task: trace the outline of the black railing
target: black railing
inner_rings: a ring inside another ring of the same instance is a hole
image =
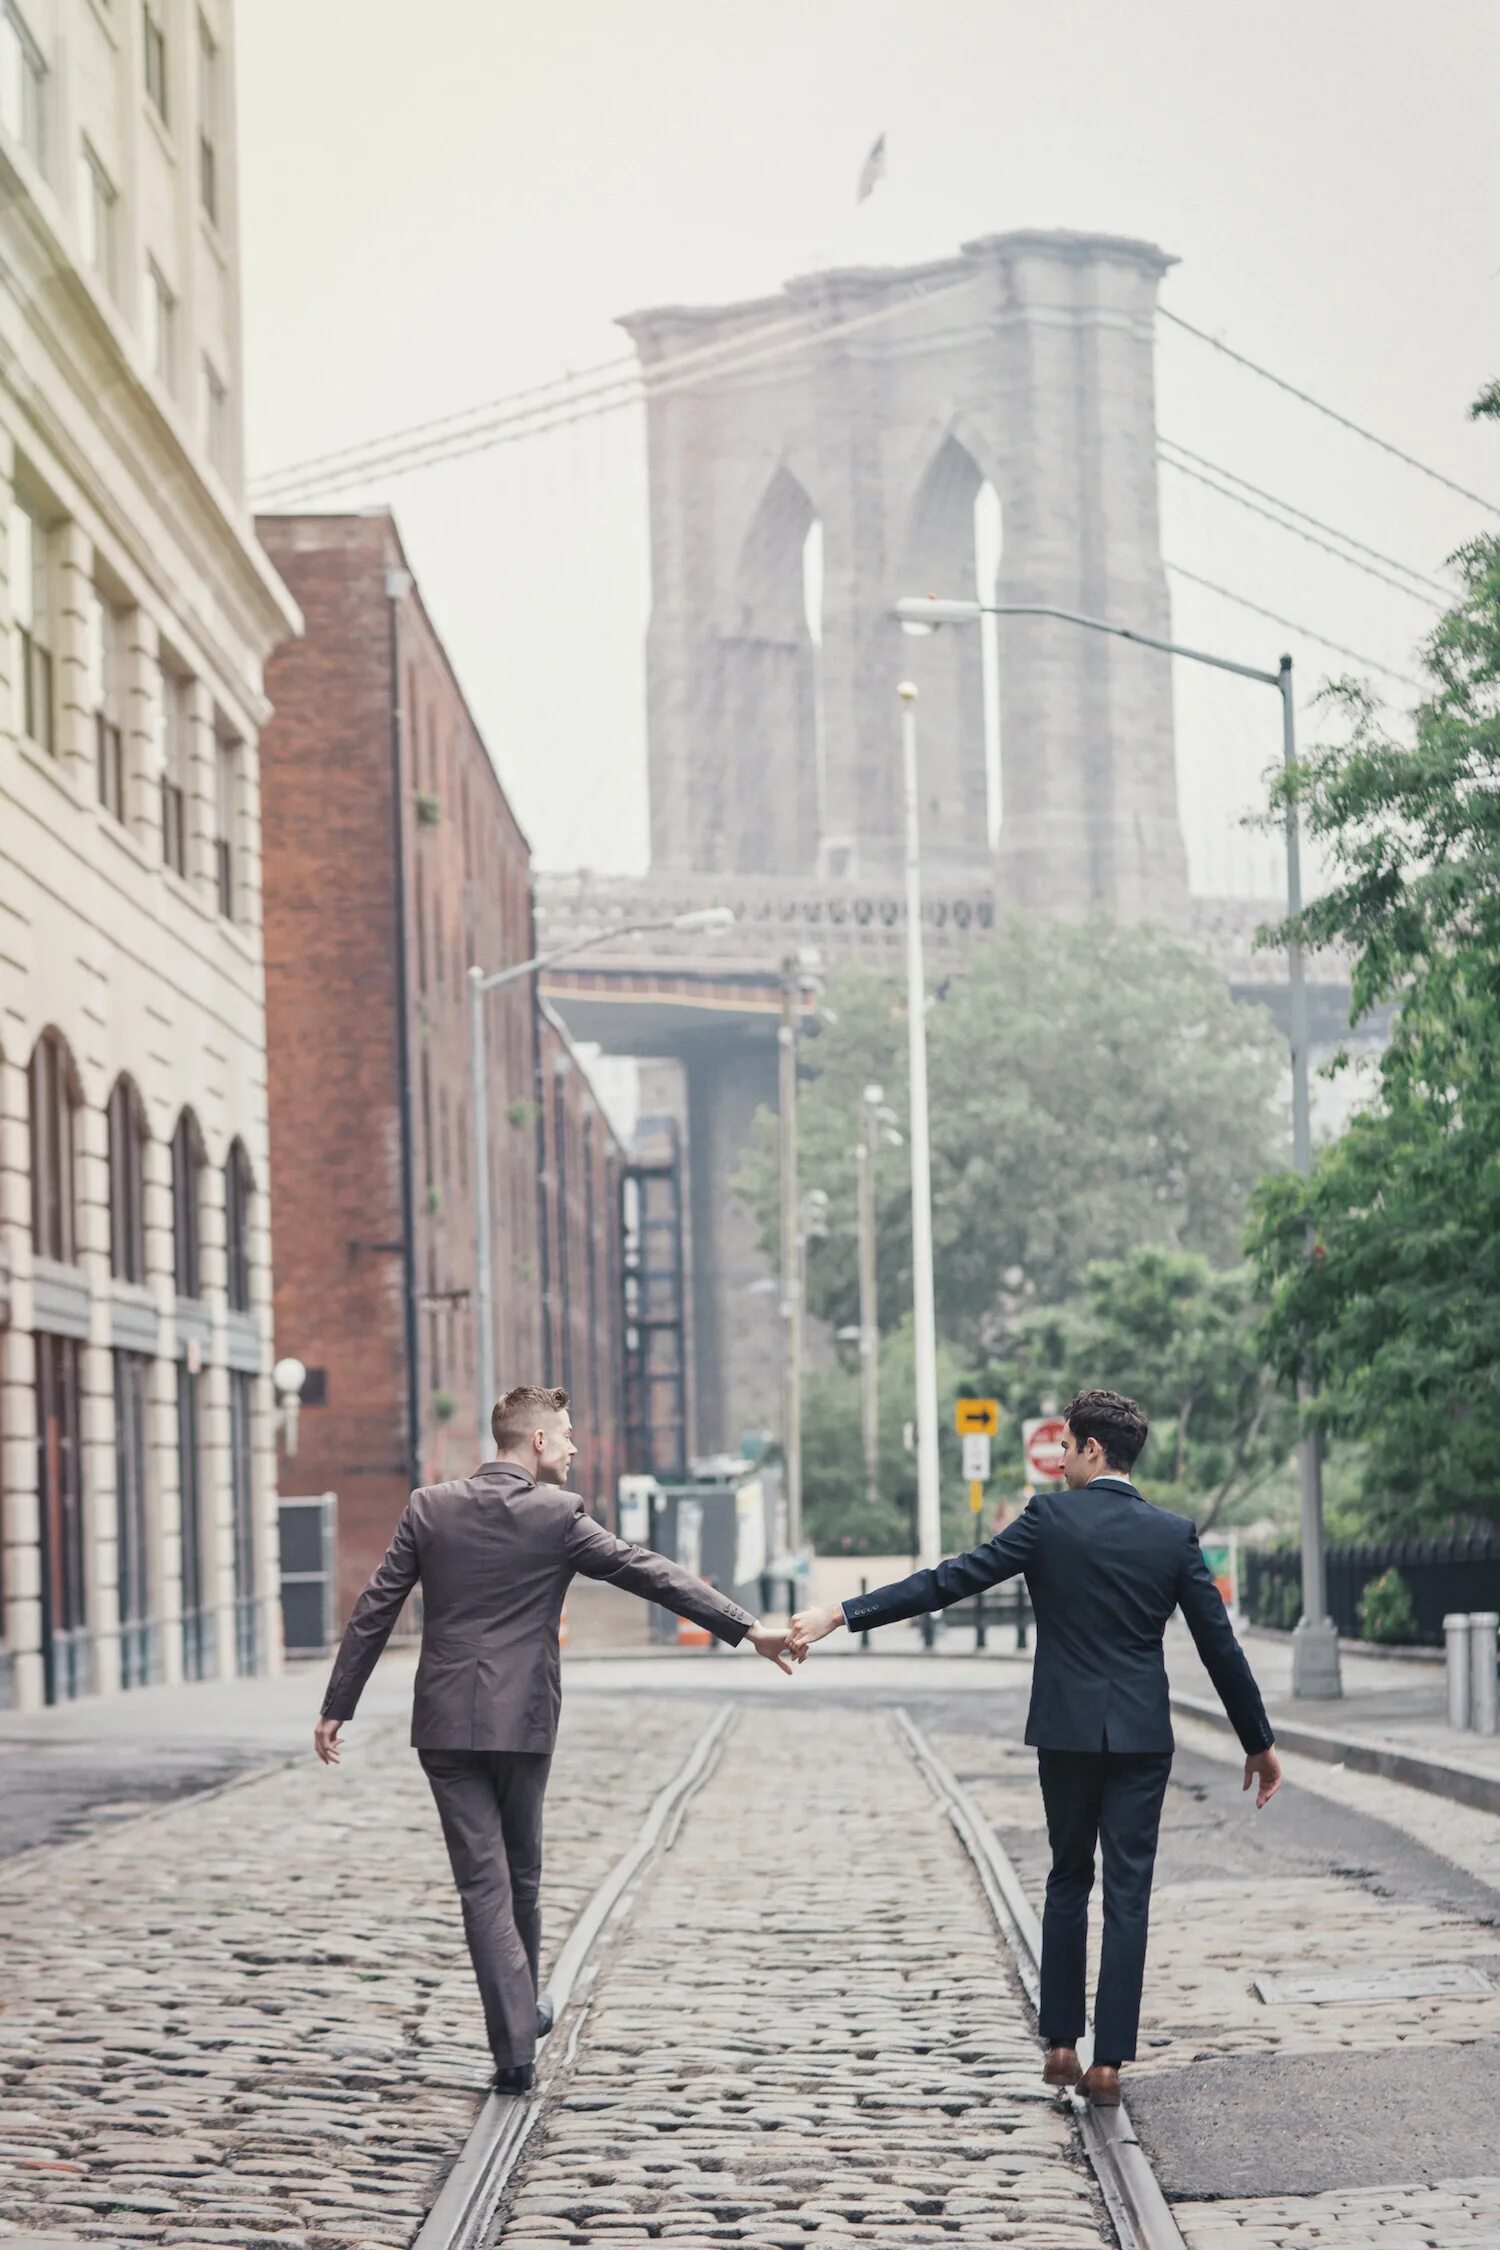
[[[1366,1587],[1392,1569],[1398,1571],[1411,1597],[1416,1619],[1415,1645],[1440,1646],[1443,1640],[1442,1618],[1451,1611],[1500,1610],[1500,1533],[1488,1532],[1453,1538],[1399,1540],[1330,1548],[1327,1555],[1327,1605],[1341,1636],[1361,1638],[1360,1601]],[[1301,1549],[1289,1547],[1269,1550],[1249,1549],[1243,1556],[1243,1606],[1249,1622],[1290,1630],[1301,1615]]]

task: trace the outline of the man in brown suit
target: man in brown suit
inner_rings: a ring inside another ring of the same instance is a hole
[[[559,1623],[567,1587],[575,1573],[617,1585],[693,1621],[733,1646],[744,1640],[788,1673],[787,1639],[664,1557],[613,1537],[564,1484],[575,1451],[566,1390],[514,1388],[496,1405],[491,1422],[499,1455],[472,1474],[413,1492],[385,1557],[351,1611],[314,1735],[323,1762],[338,1762],[338,1740],[413,1585],[423,1588],[423,1633],[410,1733],[436,1800],[457,1887],[500,2092],[521,2092],[531,2084],[536,2039],[551,2027],[550,2013],[538,2007],[543,1804],[561,1704]]]

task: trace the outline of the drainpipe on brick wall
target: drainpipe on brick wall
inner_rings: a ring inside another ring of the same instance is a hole
[[[534,1098],[538,1275],[538,1294],[540,1310],[540,1366],[531,1380],[541,1385],[555,1385],[559,1376],[552,1364],[553,1344],[551,1252],[548,1194],[549,1155],[547,1117],[547,1092],[543,1066],[540,982],[538,971],[526,981],[531,1001],[530,1009]],[[529,953],[534,958],[538,949],[534,888],[528,903]]]
[[[415,1488],[421,1481],[421,1427],[419,1339],[416,1293],[414,1143],[404,821],[405,795],[402,752],[403,715],[397,605],[412,587],[411,575],[402,568],[387,571],[393,793],[398,1025],[398,1071],[401,1129],[401,1160],[403,1296],[407,1370],[407,1425],[408,1483]]]

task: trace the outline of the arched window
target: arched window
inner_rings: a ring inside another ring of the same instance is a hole
[[[33,1247],[38,1256],[69,1263],[77,1261],[74,1181],[74,1119],[76,1084],[68,1051],[58,1031],[43,1031],[33,1052],[29,1073],[31,1148]]]
[[[195,1299],[201,1296],[201,1177],[203,1165],[202,1142],[196,1120],[189,1109],[182,1110],[171,1142],[175,1286],[179,1297]]]
[[[111,1270],[116,1279],[138,1284],[145,1280],[143,1209],[143,1148],[145,1133],[143,1109],[137,1089],[128,1076],[119,1077],[111,1093],[107,1107]]]
[[[249,1234],[253,1178],[248,1158],[242,1143],[237,1138],[231,1146],[225,1168],[225,1191],[227,1290],[229,1308],[237,1312],[248,1312],[251,1306]]]

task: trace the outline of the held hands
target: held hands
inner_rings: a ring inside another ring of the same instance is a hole
[[[1282,1776],[1279,1760],[1273,1748],[1246,1757],[1242,1792],[1249,1790],[1253,1781],[1257,1782],[1256,1811],[1263,1809],[1280,1788]]]
[[[796,1614],[792,1620],[789,1637],[790,1651],[799,1663],[805,1658],[812,1644],[824,1638],[844,1623],[842,1607],[834,1604],[812,1606]]]
[[[779,1670],[790,1676],[796,1664],[801,1662],[804,1651],[790,1649],[791,1633],[787,1630],[775,1628],[757,1622],[747,1631],[746,1638],[757,1654],[775,1664]]]

